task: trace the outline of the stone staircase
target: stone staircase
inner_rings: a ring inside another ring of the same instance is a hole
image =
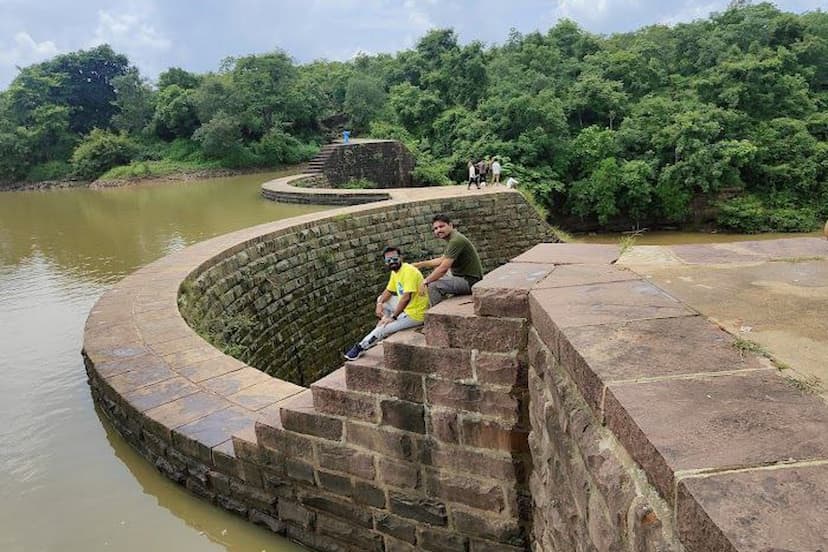
[[[320,535],[351,543],[354,550],[468,550],[526,550],[530,528],[527,387],[525,354],[527,319],[476,315],[472,297],[452,298],[429,310],[423,329],[395,334],[357,360],[348,363],[295,396],[266,411],[255,427],[255,435],[234,436],[235,453],[240,459],[264,464],[265,481],[269,472],[276,487],[281,477],[292,481],[282,487],[293,491],[278,499],[279,518],[287,522],[288,535],[312,547],[325,548]],[[291,516],[302,521],[291,536]]]
[[[341,146],[343,144],[337,143],[327,144],[322,146],[318,154],[308,162],[307,166],[304,172],[307,174],[323,174],[324,167],[331,155],[336,148]]]

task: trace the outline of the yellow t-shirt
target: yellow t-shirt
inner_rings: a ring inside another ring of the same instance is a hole
[[[420,271],[412,265],[407,263],[403,263],[398,271],[391,272],[387,288],[388,291],[395,293],[401,298],[404,293],[411,292],[412,294],[411,299],[404,310],[405,314],[411,318],[418,321],[424,321],[425,313],[429,305],[428,295],[419,295],[419,287],[424,279]]]

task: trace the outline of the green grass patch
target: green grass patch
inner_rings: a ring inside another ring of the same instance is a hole
[[[122,180],[136,178],[144,178],[161,177],[179,173],[193,172],[203,170],[218,169],[223,167],[220,161],[177,161],[165,159],[164,160],[148,161],[134,161],[128,165],[124,165],[112,168],[98,178],[101,180]]]

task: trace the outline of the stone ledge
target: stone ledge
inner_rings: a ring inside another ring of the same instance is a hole
[[[533,286],[529,294],[530,321],[557,364],[570,375],[598,421],[606,424],[660,494],[674,506],[679,537],[689,551],[816,550],[826,542],[826,516],[821,505],[828,454],[828,409],[820,398],[789,385],[766,359],[746,351],[729,335],[649,282],[607,267],[613,257],[609,251],[567,250],[561,245],[542,245],[514,259],[520,263],[580,264],[555,267],[545,281]],[[710,246],[673,246],[674,255],[685,262],[711,264],[796,260],[806,252],[815,253],[813,238]],[[551,361],[540,359],[530,340],[530,359],[544,367]],[[822,242],[817,249],[822,255],[827,247]],[[533,418],[533,431],[540,420]]]

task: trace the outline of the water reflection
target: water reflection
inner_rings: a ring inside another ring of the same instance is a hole
[[[281,205],[259,199],[259,183],[276,175],[253,175],[245,177],[98,191],[93,190],[0,193],[0,550],[4,552],[113,550],[143,552],[150,550],[214,551],[275,551],[296,550],[292,544],[195,498],[157,473],[95,415],[80,355],[83,325],[91,307],[109,285],[138,267],[196,241],[244,227],[310,212],[320,207]]]

